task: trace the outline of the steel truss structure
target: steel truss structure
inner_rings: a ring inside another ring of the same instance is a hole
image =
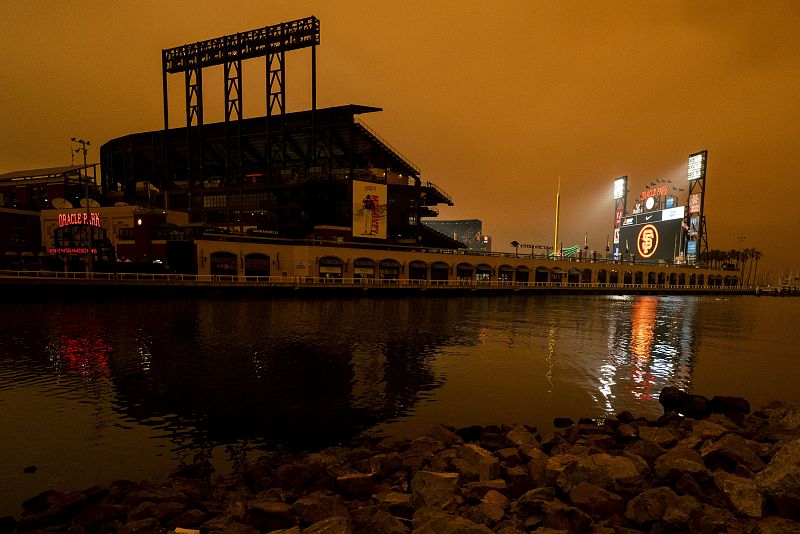
[[[310,47],[312,51],[312,120],[309,152],[312,166],[316,157],[316,133],[314,121],[316,106],[316,46],[320,44],[320,21],[314,16],[168,49],[162,50],[162,77],[164,120],[163,151],[164,177],[167,182],[170,168],[168,140],[169,120],[168,91],[168,74],[184,73],[186,112],[186,157],[189,192],[192,206],[203,206],[204,172],[203,69],[223,64],[225,83],[225,187],[229,197],[243,185],[242,160],[242,61],[260,57],[266,57],[266,114],[264,174],[269,178],[282,170],[286,163],[286,142],[285,119],[286,109],[285,52]],[[273,116],[278,118],[277,124],[272,120]]]

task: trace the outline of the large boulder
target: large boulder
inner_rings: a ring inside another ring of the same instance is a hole
[[[443,473],[427,471],[417,471],[411,481],[412,501],[415,507],[443,507],[454,500],[460,477],[458,473]]]
[[[723,471],[716,471],[714,475],[713,479],[716,486],[726,497],[732,508],[736,512],[741,515],[755,518],[759,518],[763,516],[764,499],[760,493],[757,484],[755,480],[737,476]]]
[[[500,467],[499,460],[489,451],[475,444],[466,444],[459,448],[458,453],[458,458],[452,461],[453,467],[462,475],[465,480],[471,481],[482,480],[480,481],[497,479],[500,475]]]
[[[693,515],[699,513],[701,507],[697,500],[687,495],[679,496],[671,489],[667,487],[658,487],[645,491],[628,502],[624,518],[641,527],[648,527],[658,522],[668,528],[665,532],[673,530],[688,531]]]
[[[684,475],[687,474],[698,480],[703,480],[708,478],[708,471],[699,453],[693,449],[682,447],[677,447],[658,457],[654,464],[654,470],[657,477],[661,480],[668,483],[674,483]]]
[[[722,436],[718,441],[706,443],[701,449],[701,457],[710,469],[721,468],[731,472],[736,470],[737,466],[742,465],[754,473],[764,468],[764,463],[756,452],[758,448],[756,444],[736,434],[729,433]]]
[[[574,505],[588,513],[592,516],[597,518],[604,519],[615,515],[621,518],[625,511],[625,502],[619,495],[609,492],[602,488],[593,484],[587,482],[583,482],[572,488],[569,494],[570,500]]]
[[[342,517],[331,517],[322,520],[314,524],[303,530],[303,534],[352,534],[352,527],[351,522],[349,519]]]
[[[557,479],[557,485],[563,492],[568,493],[576,486],[583,482],[589,482],[613,492],[620,493],[636,493],[643,485],[649,468],[646,462],[638,456],[628,455],[621,455],[615,456],[605,453],[601,453],[582,458],[567,466]]]
[[[484,525],[477,524],[465,518],[451,515],[429,507],[425,507],[418,510],[415,514],[413,520],[413,530],[414,534],[493,534],[493,531]]]
[[[800,438],[796,438],[783,446],[774,456],[763,470],[756,475],[756,481],[760,490],[775,506],[781,516],[795,520],[800,512]]]

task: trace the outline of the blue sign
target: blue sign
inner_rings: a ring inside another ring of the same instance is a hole
[[[674,207],[675,202],[675,198],[670,196],[671,197],[667,197],[666,202],[666,208],[669,209]]]
[[[696,254],[697,250],[697,242],[695,241],[691,241],[687,242],[687,253],[690,254]]]

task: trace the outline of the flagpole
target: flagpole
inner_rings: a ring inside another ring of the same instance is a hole
[[[557,249],[558,251],[558,238],[559,216],[560,192],[560,175],[558,181],[558,185],[556,199],[555,222],[555,226],[554,241],[553,250],[554,256]]]

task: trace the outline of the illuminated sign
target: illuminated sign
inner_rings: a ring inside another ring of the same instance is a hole
[[[613,242],[615,244],[615,248],[616,250],[616,246],[619,242],[620,236],[620,231],[619,229],[615,229],[614,231],[614,235]]]
[[[696,254],[697,250],[697,242],[695,241],[689,241],[687,244],[687,253],[691,255],[692,255]]]
[[[89,225],[99,227],[101,227],[100,213],[84,213],[64,213],[58,214],[58,226],[61,227],[72,225]]]
[[[689,207],[690,213],[699,213],[701,209],[701,193],[693,193],[689,198]]]
[[[657,229],[653,224],[644,225],[639,232],[637,238],[637,247],[640,257],[645,258],[650,258],[658,248],[659,236]]]
[[[683,219],[685,212],[685,206],[679,206],[679,207],[667,209],[662,211],[662,215],[661,220],[666,221],[668,220]]]
[[[613,195],[615,200],[623,197],[625,193],[625,185],[628,177],[622,177],[615,180],[614,183]]]
[[[669,196],[666,200],[666,207],[669,208],[673,208],[675,205],[675,197]]]
[[[697,179],[702,178],[704,174],[705,152],[701,152],[690,156],[688,162],[688,180],[693,180]]]
[[[653,196],[649,197],[648,197],[645,203],[645,208],[648,210],[652,210],[655,204],[655,200]]]
[[[56,248],[49,248],[48,251],[49,254],[88,254],[90,251],[88,248],[82,247],[60,247]],[[95,254],[97,253],[97,249],[91,248],[91,253]]]
[[[668,194],[668,190],[667,186],[660,186],[660,187],[649,189],[647,189],[640,194],[639,199],[644,200],[649,198],[661,196],[665,196]]]
[[[620,210],[616,210],[615,217],[615,222],[614,227],[617,228],[620,226],[622,217],[623,215],[623,209],[618,209]]]

